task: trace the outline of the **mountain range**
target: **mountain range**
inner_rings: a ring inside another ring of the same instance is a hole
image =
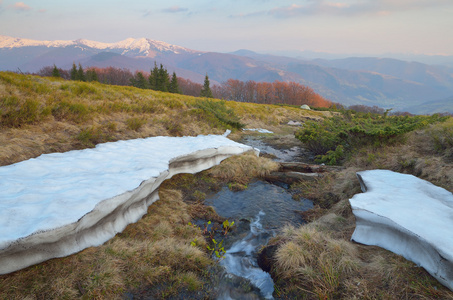
[[[131,38],[115,43],[105,43],[81,39],[72,41],[40,41],[4,36],[0,36],[0,70],[6,70],[28,72],[36,72],[43,67],[54,65],[64,69],[70,69],[73,63],[80,63],[85,67],[93,66],[126,68],[132,71],[149,71],[155,63],[164,65],[169,72],[176,72],[177,76],[201,83],[207,73],[212,83],[221,83],[229,79],[248,80],[272,82],[276,80],[297,82],[312,87],[315,91],[331,101],[347,105],[360,104],[416,113],[453,112],[453,67],[447,64],[441,65],[434,65],[388,58],[366,57],[355,57],[339,59],[306,59],[257,53],[249,50],[241,50],[231,53],[209,52],[193,50],[159,41],[143,38],[137,39]]]

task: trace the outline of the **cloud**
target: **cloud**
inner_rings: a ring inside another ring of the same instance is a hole
[[[26,11],[31,10],[31,7],[26,4],[22,2],[18,2],[14,4],[9,7],[17,11]]]
[[[172,6],[172,7],[161,10],[166,13],[174,13],[185,12],[189,10],[187,8],[183,8],[178,6]]]
[[[417,10],[433,7],[446,6],[453,6],[453,2],[450,0],[356,0],[350,1],[344,0],[338,1],[320,0],[316,1],[310,0],[305,4],[293,4],[288,6],[276,7],[268,11],[268,14],[280,18],[287,18],[308,15],[337,15],[341,16],[362,15],[386,15],[393,12]]]

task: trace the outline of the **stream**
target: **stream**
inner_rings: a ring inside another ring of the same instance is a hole
[[[249,184],[246,190],[234,192],[227,187],[223,187],[221,191],[205,200],[206,205],[213,206],[218,214],[223,217],[235,222],[237,228],[223,240],[226,252],[219,264],[224,267],[225,272],[222,276],[222,280],[218,289],[218,299],[224,300],[235,299],[273,299],[274,283],[270,275],[259,267],[257,261],[258,253],[263,246],[267,245],[269,239],[275,235],[277,230],[288,224],[298,226],[304,222],[299,212],[310,210],[314,206],[310,200],[304,199],[296,202],[287,190],[283,187],[266,182],[257,180]],[[274,156],[276,161],[296,161],[301,152],[296,147],[286,150],[277,149],[250,135],[240,142],[250,145]],[[244,277],[253,286],[244,292]]]

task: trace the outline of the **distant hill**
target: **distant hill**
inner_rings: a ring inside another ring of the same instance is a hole
[[[453,68],[447,67],[428,65],[417,62],[408,62],[400,60],[385,58],[375,58],[371,57],[365,58],[352,57],[352,58],[329,60],[322,60],[318,59],[313,61],[318,65],[333,68],[357,71],[368,71],[388,75],[406,80],[427,84],[439,87],[453,85]]]
[[[412,113],[419,114],[427,114],[442,113],[446,112],[453,113],[453,96],[447,98],[439,100],[427,102],[418,105],[410,108],[409,109]]]
[[[396,110],[423,113],[423,104],[429,102],[437,103],[437,99],[448,99],[453,93],[453,68],[446,66],[430,65],[393,59],[373,58],[352,58],[328,60],[324,59],[306,60],[290,57],[260,54],[247,50],[241,50],[231,53],[206,52],[193,50],[159,41],[144,38],[138,39],[131,38],[115,43],[104,43],[86,40],[64,41],[39,41],[0,36],[0,70],[7,70],[27,72],[37,72],[41,67],[54,65],[64,69],[70,69],[73,63],[80,63],[85,67],[93,66],[102,67],[111,66],[149,72],[155,62],[164,65],[169,72],[176,72],[179,77],[202,83],[205,75],[208,74],[212,84],[221,83],[231,78],[245,81],[249,80],[271,82],[276,81],[292,81],[310,86],[318,93],[332,101],[346,105],[361,104],[371,106],[375,105]],[[439,106],[453,113],[453,109],[447,100],[445,105]]]

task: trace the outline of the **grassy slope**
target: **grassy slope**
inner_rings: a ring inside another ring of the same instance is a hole
[[[378,247],[365,246],[349,242],[355,227],[355,220],[348,200],[355,194],[361,192],[354,172],[370,169],[386,169],[415,175],[453,192],[453,117],[443,123],[434,124],[425,129],[412,132],[400,140],[404,142],[380,148],[368,147],[363,148],[345,163],[345,169],[338,173],[332,174],[313,184],[301,184],[292,188],[299,191],[298,196],[313,199],[316,205],[314,210],[305,215],[311,221],[309,225],[298,228],[285,228],[280,236],[273,241],[278,247],[274,272],[278,276],[277,285],[284,295],[305,294],[307,299],[453,299],[453,292],[441,285],[423,269],[399,256]]]
[[[130,87],[110,86],[97,83],[87,83],[20,75],[0,71],[0,165],[9,164],[50,152],[59,152],[90,147],[97,143],[103,142],[163,135],[174,136],[223,133],[229,126],[205,110],[198,108],[201,98],[138,89]],[[277,130],[278,126],[291,120],[300,120],[306,117],[319,118],[327,112],[313,112],[287,107],[230,102],[226,102],[226,107],[232,109],[249,128],[262,127]]]
[[[149,289],[152,296],[158,298],[168,298],[184,292],[188,298],[212,297],[209,285],[212,277],[209,272],[212,262],[206,250],[206,243],[200,229],[188,224],[191,219],[199,215],[212,219],[218,218],[213,212],[197,204],[186,204],[180,191],[183,186],[197,199],[203,196],[202,192],[193,192],[192,176],[178,176],[166,182],[159,192],[161,200],[149,207],[148,214],[137,223],[129,225],[126,230],[100,247],[90,248],[69,257],[54,259],[11,274],[0,276],[0,299],[51,299],[96,298],[109,299],[122,298],[126,291],[138,292]],[[203,99],[125,87],[109,86],[96,83],[70,82],[57,79],[18,75],[13,73],[0,72],[0,165],[7,165],[50,152],[85,148],[101,142],[161,135],[221,134],[230,127],[210,113],[198,108]],[[321,118],[322,112],[310,112],[296,108],[226,102],[226,106],[234,111],[249,128],[263,127],[272,130],[279,130],[280,123],[286,123],[290,120],[301,120],[305,118]],[[263,158],[258,159],[247,155],[240,159],[231,159],[199,176],[205,185],[218,185],[221,181],[238,180],[264,174],[276,165]],[[196,240],[196,248],[190,244]],[[237,130],[232,135],[240,135]]]
[[[277,276],[276,288],[283,298],[329,299],[453,299],[453,293],[438,283],[422,269],[396,255],[376,247],[368,247],[348,242],[356,224],[347,200],[361,190],[355,176],[356,170],[384,168],[413,174],[453,191],[453,170],[451,145],[445,142],[453,127],[452,121],[438,125],[409,134],[405,143],[382,149],[364,148],[347,163],[345,170],[313,183],[302,183],[292,188],[301,190],[298,195],[316,200],[317,208],[306,215],[311,224],[300,228],[285,228],[274,241],[278,246],[274,271]],[[155,298],[170,298],[184,291],[189,298],[209,296],[210,262],[204,250],[204,240],[199,230],[187,224],[191,218],[200,215],[216,218],[209,209],[186,203],[182,199],[202,199],[201,185],[210,190],[217,176],[224,175],[233,169],[232,178],[221,179],[241,183],[251,169],[260,170],[269,161],[245,159],[256,167],[251,167],[242,160],[234,159],[200,175],[177,176],[164,184],[160,193],[162,199],[150,207],[146,216],[101,247],[87,249],[76,255],[52,260],[0,278],[0,298],[82,298],[120,298],[124,292],[151,286]],[[19,75],[10,73],[0,73],[0,105],[2,126],[0,132],[0,165],[6,165],[45,153],[89,147],[98,142],[161,135],[191,135],[223,132],[228,126],[196,106],[202,99],[143,90]],[[227,107],[231,108],[249,128],[263,127],[278,132],[285,132],[283,124],[291,120],[322,117],[320,112],[309,112],[294,108],[227,102]],[[189,245],[195,240],[199,243],[197,248]],[[20,104],[27,109],[18,110]],[[240,134],[233,131],[233,138]]]

